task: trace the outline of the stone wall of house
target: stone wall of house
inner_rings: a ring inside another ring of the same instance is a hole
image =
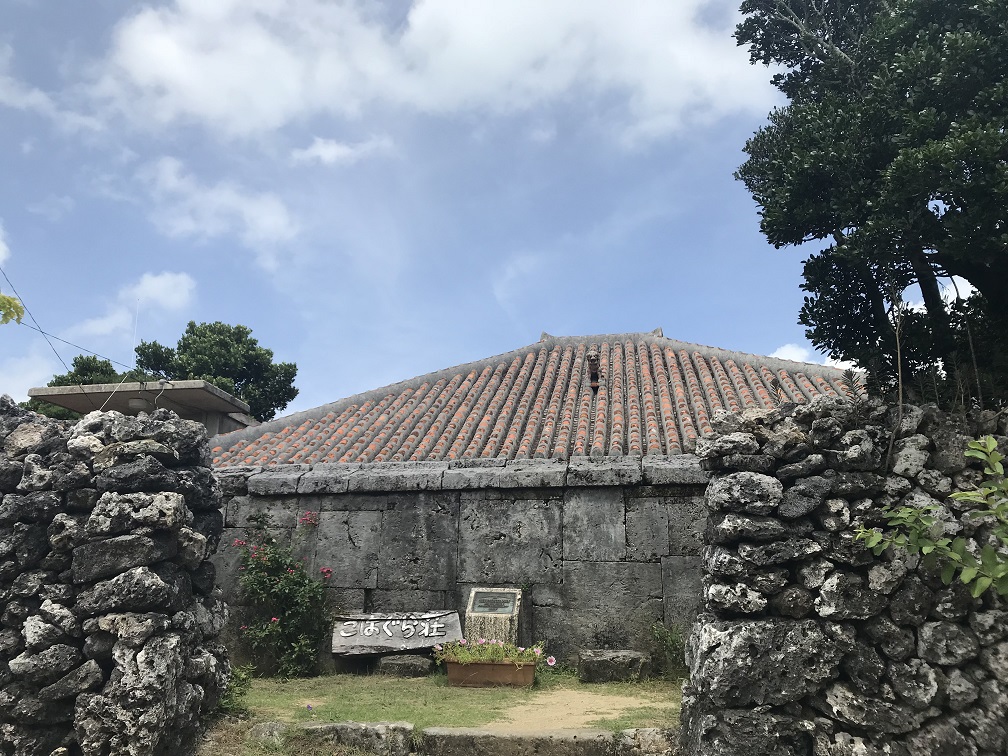
[[[942,415],[934,407],[905,407],[900,414],[877,403],[819,399],[809,403],[721,418],[717,436],[702,441],[697,450],[704,466],[716,472],[705,494],[709,512],[703,554],[704,613],[697,619],[687,649],[691,674],[683,704],[683,751],[694,756],[733,755],[901,756],[936,754],[1003,756],[1008,750],[1008,604],[989,591],[976,600],[959,581],[948,586],[908,554],[887,552],[877,558],[854,537],[855,526],[884,524],[880,508],[900,503],[936,507],[946,532],[966,537],[973,547],[993,540],[987,522],[963,516],[970,505],[948,500],[951,490],[971,488],[983,477],[962,453],[971,437],[997,433],[1003,450],[1008,442],[1004,417],[989,411],[962,418]],[[897,429],[888,468],[890,429]]]
[[[215,560],[232,612],[232,627],[241,625],[245,614],[236,582],[241,551],[232,544],[245,539],[258,514],[268,514],[274,537],[310,563],[312,573],[331,567],[330,590],[334,602],[345,611],[413,611],[442,608],[464,611],[472,586],[524,588],[520,629],[523,641],[546,640],[552,653],[563,659],[581,648],[647,648],[655,622],[690,624],[698,608],[704,484],[708,478],[694,457],[575,459],[568,462],[483,460],[355,465],[288,465],[265,468],[236,468],[217,471],[226,502],[226,528]]]
[[[214,550],[222,528],[219,493],[211,473],[204,427],[163,410],[138,418],[94,411],[78,423],[55,421],[18,408],[8,397],[0,397],[0,590],[5,604],[0,621],[0,753],[47,756],[59,746],[71,753],[147,755],[192,752],[202,713],[213,710],[230,673],[227,652],[216,639],[226,619],[226,610],[214,585],[216,572],[206,556]]]

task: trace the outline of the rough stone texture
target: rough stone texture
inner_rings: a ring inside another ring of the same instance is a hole
[[[162,410],[132,419],[116,413],[91,413],[77,423],[50,420],[18,408],[6,397],[0,397],[0,591],[6,599],[0,640],[0,753],[48,756],[55,751],[153,756],[191,752],[200,729],[200,718],[213,710],[230,672],[226,650],[213,639],[224,624],[226,609],[214,591],[212,565],[204,558],[215,533],[220,496],[209,470],[205,429]],[[192,593],[197,582],[202,589],[199,598]]]
[[[524,588],[518,636],[525,645],[545,639],[552,655],[570,662],[580,648],[653,650],[652,623],[678,624],[687,633],[702,600],[699,559],[706,518],[703,490],[709,477],[692,455],[669,458],[535,460],[465,459],[434,466],[430,463],[290,466],[269,475],[258,467],[220,473],[225,528],[212,560],[225,595],[236,606],[242,602],[235,583],[240,553],[233,543],[244,538],[259,512],[270,516],[272,536],[308,559],[314,573],[326,566],[334,571],[328,581],[331,598],[345,611],[374,612],[452,608],[464,613],[472,586]],[[227,637],[235,658],[254,660],[234,630],[242,623],[240,605],[232,614]],[[309,512],[318,517],[318,525],[308,529],[298,522]],[[426,488],[406,485],[424,475]],[[73,529],[68,524],[63,540],[70,540]]]
[[[577,674],[580,681],[591,683],[639,681],[646,678],[650,671],[651,658],[648,654],[636,651],[622,650],[582,649],[578,656]]]
[[[406,654],[394,654],[396,655],[385,656],[379,659],[376,669],[376,673],[399,677],[425,677],[434,671],[434,664],[433,660],[425,656]]]
[[[895,413],[874,400],[849,401],[823,396],[803,405],[785,405],[759,415],[718,417],[717,434],[697,446],[702,467],[716,471],[705,496],[709,513],[702,563],[704,603],[686,648],[691,677],[684,690],[681,749],[692,756],[810,756],[909,756],[913,754],[970,754],[1000,756],[1008,744],[1008,606],[991,592],[976,600],[962,584],[945,585],[915,557],[891,550],[877,558],[852,535],[858,526],[874,527],[886,522],[880,510],[885,505],[937,506],[944,531],[984,544],[989,526],[962,516],[966,508],[945,500],[955,486],[975,486],[983,477],[962,452],[970,437],[986,432],[980,414],[957,418],[944,416],[932,407],[904,407],[900,425]],[[881,467],[893,428],[899,426],[889,469]],[[752,458],[775,459],[773,467],[753,474]]]

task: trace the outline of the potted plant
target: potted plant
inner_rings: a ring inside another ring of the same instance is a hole
[[[435,658],[438,663],[444,663],[448,674],[448,684],[454,686],[477,687],[504,686],[527,687],[533,685],[536,667],[542,662],[551,667],[557,662],[553,656],[544,657],[543,642],[530,647],[520,647],[507,642],[485,639],[469,640],[463,639],[435,646]]]

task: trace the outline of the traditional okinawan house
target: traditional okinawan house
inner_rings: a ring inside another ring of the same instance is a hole
[[[426,375],[212,439],[214,464],[225,495],[226,530],[216,562],[225,589],[233,599],[238,551],[229,546],[260,513],[267,514],[275,536],[310,561],[313,572],[331,567],[331,597],[346,611],[414,611],[442,608],[464,610],[472,586],[515,586],[523,589],[521,638],[546,641],[561,658],[582,648],[643,648],[650,643],[654,623],[690,625],[699,605],[706,474],[692,454],[698,441],[713,432],[712,421],[724,413],[846,394],[841,372],[832,368],[728,351],[664,338],[660,329],[650,333],[558,338],[544,334],[539,343],[498,356]]]

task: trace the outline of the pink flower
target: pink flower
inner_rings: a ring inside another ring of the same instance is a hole
[[[481,638],[477,641],[479,645],[483,645],[487,643],[486,639]]]
[[[556,662],[556,658],[552,656],[548,656],[546,660],[547,665],[551,667],[555,666]]]
[[[442,650],[442,646],[439,644],[435,644],[434,649],[436,651],[440,651]]]
[[[462,645],[466,645],[467,641],[463,638],[459,640],[459,644]]]
[[[278,622],[279,620],[279,618],[277,617],[272,617],[271,620],[273,622]]]
[[[535,654],[538,658],[542,653],[542,649],[536,646],[533,650]]]

